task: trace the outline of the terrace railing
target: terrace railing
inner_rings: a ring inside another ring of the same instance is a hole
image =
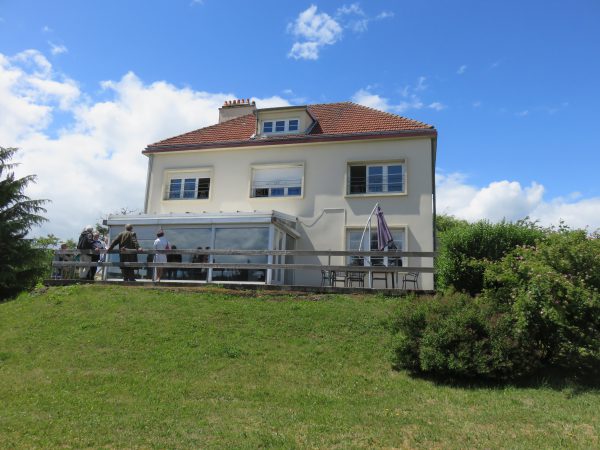
[[[147,250],[103,251],[97,252],[86,250],[57,250],[52,265],[55,273],[59,273],[61,278],[73,279],[78,278],[76,268],[99,267],[128,267],[136,269],[147,269],[158,268],[180,270],[204,269],[233,270],[266,270],[268,274],[266,278],[268,283],[271,278],[271,271],[280,269],[285,270],[303,271],[310,270],[334,272],[341,272],[348,271],[367,274],[378,273],[434,273],[433,263],[436,253],[432,252],[400,251],[396,250],[382,251],[332,250],[255,250],[233,249],[178,249],[165,251]],[[103,262],[87,262],[72,260],[78,255],[100,255],[108,253],[113,254],[122,254],[153,255],[158,253],[168,255],[180,255],[205,256],[205,262],[171,262],[157,263],[147,260],[135,262],[121,262],[117,261]],[[431,258],[431,265],[400,265],[396,264],[382,265],[369,265],[371,259],[379,261],[403,261],[407,258]],[[248,262],[238,262],[230,263],[213,261],[215,256],[226,256],[267,257],[267,262],[262,263]],[[274,262],[276,257],[300,257],[327,257],[327,264],[320,263]],[[331,264],[331,258],[340,258],[344,261],[354,261],[356,264]]]

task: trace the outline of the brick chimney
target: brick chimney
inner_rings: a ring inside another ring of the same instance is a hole
[[[256,110],[256,105],[254,101],[251,102],[250,99],[236,99],[238,100],[225,101],[223,105],[219,110],[219,124],[241,116],[249,114]]]

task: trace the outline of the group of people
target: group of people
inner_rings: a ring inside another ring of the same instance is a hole
[[[77,245],[77,250],[85,250],[88,252],[81,252],[79,259],[82,262],[103,262],[105,258],[105,254],[100,251],[106,249],[106,242],[100,238],[100,233],[90,225],[87,225],[82,231],[79,237]],[[90,280],[94,280],[99,266],[93,265],[91,266],[86,266],[78,268],[79,278]],[[61,249],[64,247],[66,248],[66,244],[62,244]]]
[[[133,262],[137,262],[137,255],[135,251],[142,251],[137,239],[136,235],[131,224],[127,224],[124,231],[120,232],[111,243],[108,247],[107,251],[111,251],[117,246],[119,250],[121,263]],[[176,249],[176,246],[171,247],[167,239],[163,230],[159,229],[155,240],[153,244],[153,249],[159,252],[162,252],[167,250]],[[124,281],[136,281],[135,273],[135,269],[121,264],[122,277]],[[153,259],[153,263],[164,263],[169,262],[169,258],[171,254],[161,253],[155,253]],[[153,279],[156,282],[160,282],[163,276],[164,270],[162,267],[155,267]],[[181,255],[172,255],[173,256],[179,256],[179,262],[181,262]]]
[[[120,265],[123,281],[136,281],[136,269],[123,263],[137,263],[137,253],[143,251],[131,224],[127,224],[123,230],[108,244],[108,236],[102,240],[99,232],[89,225],[82,230],[77,243],[77,249],[82,251],[79,255],[79,261],[88,263],[105,262],[107,253],[119,249]],[[164,251],[177,249],[175,245],[171,246],[163,230],[159,228],[152,248],[157,251],[153,256],[149,255],[148,262],[161,263],[182,263],[182,255]],[[87,265],[77,268],[79,278],[90,280],[94,280],[99,270],[103,270],[103,266]],[[193,279],[207,279],[207,268],[193,269],[191,274]],[[165,272],[164,267],[156,267],[152,273],[154,282],[160,282]],[[210,259],[208,255],[193,255],[192,263],[208,263]],[[177,279],[178,268],[166,268],[166,276],[170,279]],[[64,257],[59,251],[59,261],[69,261],[66,244],[62,244],[61,249],[65,253]],[[202,251],[202,246],[197,248]],[[211,247],[206,247],[207,251]]]

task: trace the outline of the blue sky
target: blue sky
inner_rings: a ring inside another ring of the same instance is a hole
[[[517,219],[527,214],[549,224],[563,218],[575,226],[600,227],[600,184],[596,174],[600,165],[600,146],[597,136],[600,96],[600,3],[596,1],[530,1],[526,2],[436,1],[291,2],[273,1],[102,1],[0,1],[0,115],[12,118],[0,125],[0,145],[21,147],[23,173],[38,173],[40,182],[29,193],[53,199],[48,211],[51,222],[41,230],[66,237],[106,213],[122,207],[141,208],[146,158],[139,154],[145,144],[216,122],[216,109],[223,99],[252,97],[262,106],[329,102],[351,100],[436,125],[439,134],[437,171],[441,210],[464,218]],[[81,219],[76,221],[68,211],[76,206]]]

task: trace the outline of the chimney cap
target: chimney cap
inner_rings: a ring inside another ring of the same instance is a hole
[[[251,105],[255,105],[256,103],[255,101],[250,99],[251,98],[247,98],[245,99],[241,99],[225,100],[223,104],[223,107],[229,107],[236,106],[241,105],[239,106]]]

